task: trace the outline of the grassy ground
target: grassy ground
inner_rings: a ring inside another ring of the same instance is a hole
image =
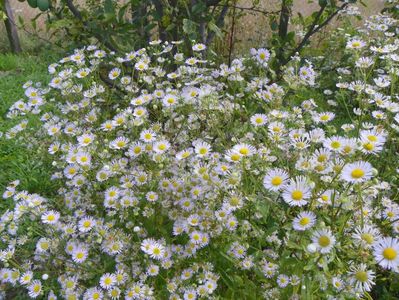
[[[23,90],[22,85],[26,82],[30,80],[37,82],[47,83],[49,79],[47,68],[48,64],[55,62],[61,55],[47,50],[43,50],[38,54],[24,54],[20,55],[8,54],[0,54],[0,132],[4,132],[15,124],[6,118],[6,114],[8,109],[14,102],[23,97]],[[51,187],[51,184],[48,179],[49,175],[44,166],[42,161],[36,159],[37,153],[20,145],[17,140],[7,140],[4,136],[0,138],[0,193],[2,193],[8,182],[21,178],[22,187],[32,192],[42,192]]]

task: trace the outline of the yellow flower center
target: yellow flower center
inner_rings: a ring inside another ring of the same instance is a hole
[[[352,178],[358,179],[363,177],[365,174],[365,173],[362,169],[358,168],[354,169],[351,173]]]
[[[310,218],[306,217],[303,217],[299,222],[300,225],[305,226],[309,224],[310,222]]]
[[[329,237],[324,235],[325,236],[320,236],[318,240],[319,245],[323,247],[326,247],[330,245],[330,239]]]
[[[199,151],[199,152],[201,155],[205,155],[207,153],[207,149],[205,148],[201,148]]]
[[[385,248],[383,252],[383,257],[388,260],[394,260],[397,256],[397,252],[394,248],[390,247],[386,248]]]
[[[283,179],[279,176],[275,176],[271,181],[272,185],[277,186],[281,185],[283,181]]]
[[[111,293],[112,298],[113,297],[117,297],[118,295],[118,291],[116,290],[112,290]]]
[[[248,155],[249,153],[249,149],[247,148],[241,148],[239,151],[240,154],[244,155]]]
[[[335,149],[336,149],[340,148],[341,144],[339,141],[334,141],[331,143],[331,147]]]
[[[373,143],[365,143],[364,145],[363,143],[363,148],[369,151],[373,150],[375,147]]]
[[[362,282],[366,282],[368,279],[368,275],[366,271],[358,271],[357,273],[356,271],[355,277],[358,281]]]
[[[374,242],[374,238],[371,234],[365,233],[361,235],[361,239],[365,241],[366,242],[368,243],[366,244],[372,244]]]
[[[234,161],[239,161],[240,159],[240,155],[238,154],[232,154],[231,156],[231,160]]]
[[[296,191],[293,191],[291,195],[293,200],[299,201],[300,200],[303,198],[303,192],[299,190],[294,190]]]
[[[279,132],[282,130],[278,127],[273,127],[272,131],[273,130],[275,132]]]
[[[326,155],[322,154],[318,156],[317,160],[318,162],[322,162],[326,161],[327,157]]]

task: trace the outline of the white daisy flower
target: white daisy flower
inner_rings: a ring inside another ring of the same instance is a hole
[[[176,154],[177,161],[178,160],[182,160],[187,158],[193,153],[193,149],[191,148],[187,148],[187,149],[180,151]]]
[[[140,139],[145,142],[148,143],[154,142],[155,141],[157,136],[155,132],[153,130],[147,129],[149,130],[143,130],[140,134]]]
[[[148,67],[149,67],[147,63],[141,60],[139,61],[135,64],[135,69],[139,71],[143,71],[148,69]]]
[[[169,149],[171,145],[170,144],[167,140],[162,140],[155,142],[153,146],[153,150],[157,153],[161,153],[160,154],[164,153]]]
[[[369,267],[365,264],[361,264],[357,266],[351,266],[350,268],[349,277],[350,275],[349,281],[349,285],[353,287],[358,292],[362,293],[371,291],[371,289],[374,284],[375,275],[374,271],[366,269]]]
[[[335,244],[336,240],[329,229],[322,229],[314,232],[312,237],[312,241],[316,246],[320,253],[325,254],[330,252],[333,248]]]
[[[30,283],[33,277],[33,272],[31,271],[26,271],[26,272],[22,274],[19,280],[19,281],[22,285],[26,285],[26,284]]]
[[[281,169],[277,168],[273,168],[275,169],[270,169],[266,174],[263,179],[263,184],[266,189],[270,190],[275,192],[280,190],[286,185],[289,178],[289,174],[285,171]]]
[[[91,161],[91,155],[88,153],[83,151],[79,151],[76,155],[76,162],[81,165],[83,166],[87,166],[90,165]]]
[[[155,276],[159,274],[159,266],[158,266],[154,264],[150,265],[147,269],[147,275],[151,276]]]
[[[266,115],[264,114],[256,114],[252,116],[250,120],[252,125],[256,126],[257,127],[266,125],[268,119]]]
[[[83,135],[78,137],[77,139],[80,146],[83,147],[87,146],[93,142],[95,137],[93,134],[83,134]]]
[[[170,107],[176,105],[178,103],[178,99],[176,95],[170,94],[168,94],[163,97],[162,102],[165,107]]]
[[[193,44],[192,50],[198,52],[202,51],[206,49],[206,45],[202,44],[203,43],[199,43],[194,45]]]
[[[46,212],[42,214],[41,219],[44,224],[49,224],[53,225],[57,223],[60,217],[60,213],[52,210],[48,211],[46,211]]]
[[[312,191],[310,186],[309,186],[305,177],[298,177],[294,179],[296,180],[291,180],[289,184],[285,186],[283,192],[282,196],[285,202],[289,204],[291,206],[303,206],[307,204],[307,199],[311,198]]]
[[[74,248],[72,251],[72,260],[77,263],[82,263],[87,259],[88,255],[88,251],[85,247],[79,246],[75,247]]]
[[[211,145],[206,142],[202,141],[198,142],[197,141],[194,145],[194,150],[198,157],[204,157],[209,155],[211,151]]]
[[[293,227],[295,230],[302,231],[306,230],[314,226],[316,222],[316,216],[313,212],[309,212],[305,211],[300,213],[299,213],[295,219],[293,221]]]
[[[126,147],[127,147],[128,143],[129,143],[129,139],[124,137],[119,137],[114,140],[110,142],[110,147],[111,149],[115,149],[117,150],[122,149]]]
[[[84,233],[89,231],[93,228],[96,223],[94,219],[91,217],[83,217],[78,223],[78,227],[80,232],[84,232]]]
[[[37,298],[42,292],[42,285],[40,281],[38,280],[33,280],[29,285],[27,288],[28,288],[28,293],[31,298]]]
[[[116,277],[114,274],[108,273],[106,273],[102,275],[99,282],[101,287],[106,290],[108,290],[113,287],[116,283]]]
[[[241,155],[244,156],[251,156],[256,153],[256,149],[254,146],[247,144],[238,144],[233,147],[233,151],[235,151]]]
[[[359,39],[353,39],[349,41],[348,40],[346,47],[346,48],[350,49],[354,49],[357,50],[363,48],[366,44],[365,42]]]
[[[112,69],[109,73],[108,77],[110,78],[108,79],[115,80],[118,76],[119,78],[120,72],[121,74],[121,69],[117,68]]]
[[[359,161],[357,162],[351,163],[344,166],[341,172],[341,179],[348,182],[353,183],[357,183],[367,181],[371,179],[372,177],[372,166],[370,163],[363,161]]]
[[[399,261],[399,240],[395,238],[389,237],[385,237],[378,240],[373,246],[373,252],[375,259],[379,265],[385,269],[390,269],[396,272],[398,271]]]

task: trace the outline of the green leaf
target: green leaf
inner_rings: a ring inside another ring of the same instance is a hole
[[[24,19],[20,16],[22,15],[18,15],[18,21],[21,26],[25,25],[24,24]]]
[[[209,22],[208,25],[209,30],[215,33],[218,38],[222,38],[223,36],[222,30],[214,23],[213,22]]]
[[[112,0],[104,0],[104,12],[107,14],[115,14],[115,12],[113,2]]]
[[[270,25],[272,30],[274,31],[278,30],[278,25],[277,21],[273,20],[271,23],[271,25]]]
[[[328,1],[326,0],[319,0],[318,2],[320,7],[321,6],[322,7],[327,5]]]
[[[125,15],[127,9],[130,4],[131,3],[129,3],[124,5],[119,9],[118,14],[118,21],[121,22],[122,22]]]
[[[191,39],[195,39],[196,32],[198,25],[198,24],[188,19],[183,19],[183,30]]]
[[[205,4],[206,3],[200,2],[196,3],[198,4],[193,5],[191,10],[193,15],[196,16],[194,15],[199,15],[204,12],[205,12],[207,8]]]

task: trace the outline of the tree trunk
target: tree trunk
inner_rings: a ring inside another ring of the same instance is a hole
[[[17,53],[19,53],[23,50],[21,48],[17,30],[14,19],[12,10],[10,5],[9,0],[3,0],[5,13],[8,19],[4,20],[7,33],[10,43],[12,51],[12,52]]]

